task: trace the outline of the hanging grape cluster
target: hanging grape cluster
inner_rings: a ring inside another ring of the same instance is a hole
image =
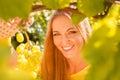
[[[42,54],[40,51],[40,47],[36,45],[35,45],[30,41],[28,42],[19,44],[16,48],[16,50],[18,57],[17,61],[18,63],[18,68],[24,70],[30,71],[35,78],[37,76],[37,72],[38,72],[40,68],[40,65],[41,61],[40,63]]]

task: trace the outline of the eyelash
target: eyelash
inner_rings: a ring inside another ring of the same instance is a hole
[[[53,34],[53,36],[57,36],[61,34],[55,33],[57,34]]]
[[[74,34],[78,32],[76,31],[69,31],[68,33],[70,34]],[[52,35],[54,36],[59,36],[60,34],[59,33],[55,33],[55,34]]]
[[[77,33],[77,31],[70,31],[70,33]]]

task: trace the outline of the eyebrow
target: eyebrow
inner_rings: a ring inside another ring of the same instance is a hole
[[[70,28],[68,28],[67,31],[74,29],[76,28],[72,27]],[[59,32],[57,31],[52,31],[55,32]]]
[[[76,28],[74,27],[72,27],[68,29],[66,30],[68,31]]]

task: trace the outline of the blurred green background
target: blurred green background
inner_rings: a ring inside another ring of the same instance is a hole
[[[72,15],[73,22],[76,24],[77,23],[85,17],[88,17],[90,21],[93,32],[91,37],[88,42],[85,46],[83,50],[83,55],[85,59],[89,62],[91,66],[85,80],[120,80],[120,75],[119,77],[120,71],[120,21],[120,6],[119,1],[115,0],[105,0],[107,1],[101,0],[85,0],[87,1],[81,0],[71,0],[63,1],[59,0],[55,1],[50,0],[44,1],[46,0],[15,0],[9,1],[11,0],[5,0],[7,1],[0,0],[0,19],[7,21],[3,24],[1,21],[0,24],[1,29],[0,32],[0,37],[2,36],[7,34],[8,32],[5,33],[5,28],[3,29],[4,25],[8,25],[9,19],[18,17],[22,19],[17,26],[20,30],[13,34],[15,35],[9,36],[4,37],[6,38],[0,39],[0,80],[39,80],[41,79],[40,72],[40,65],[41,61],[42,53],[44,49],[44,45],[43,47],[47,26],[48,22],[53,11],[57,9],[62,9],[66,7],[72,6],[78,9],[79,13],[80,11],[81,13],[79,16],[75,14]],[[29,21],[29,17],[32,17],[33,21],[30,25],[28,25]],[[3,30],[4,34],[2,32]],[[73,4],[71,5],[68,4]]]

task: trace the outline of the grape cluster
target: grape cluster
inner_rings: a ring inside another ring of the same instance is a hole
[[[29,42],[19,44],[16,48],[16,51],[18,55],[18,61],[17,59],[18,63],[18,69],[26,70],[31,72],[35,78],[37,75],[38,70],[39,72],[41,60],[42,54],[40,51],[40,47],[34,44],[30,41],[27,41]]]

